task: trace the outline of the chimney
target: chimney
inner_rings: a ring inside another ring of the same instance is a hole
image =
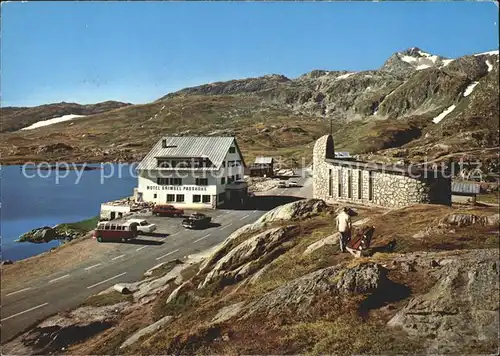
[[[167,148],[167,140],[166,139],[162,139],[162,148]]]

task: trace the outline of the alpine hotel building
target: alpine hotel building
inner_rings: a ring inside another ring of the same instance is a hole
[[[218,208],[221,204],[236,205],[243,204],[248,195],[248,186],[243,180],[245,165],[241,152],[234,137],[189,137],[175,136],[161,138],[138,165],[138,187],[135,195],[137,201],[150,202],[158,204],[168,204],[184,208]]]

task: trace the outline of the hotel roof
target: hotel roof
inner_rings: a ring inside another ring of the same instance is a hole
[[[139,164],[137,170],[149,170],[158,169],[157,164],[157,158],[207,158],[213,163],[215,167],[211,167],[197,168],[197,170],[210,170],[219,169],[226,156],[231,146],[234,142],[237,150],[242,158],[241,153],[234,137],[217,137],[195,136],[169,136],[161,138]],[[184,168],[189,170],[193,168]],[[163,143],[165,140],[165,146]]]

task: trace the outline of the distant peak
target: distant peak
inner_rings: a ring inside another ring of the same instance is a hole
[[[421,51],[422,52],[420,48],[416,47],[412,47],[408,49],[407,49],[401,53],[403,54],[410,55],[419,55]]]

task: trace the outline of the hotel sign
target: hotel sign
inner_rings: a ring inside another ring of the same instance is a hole
[[[149,190],[153,190],[160,191],[158,190],[177,191],[207,191],[207,186],[172,186],[168,185],[162,186],[155,185],[157,186],[147,186],[146,189]]]

